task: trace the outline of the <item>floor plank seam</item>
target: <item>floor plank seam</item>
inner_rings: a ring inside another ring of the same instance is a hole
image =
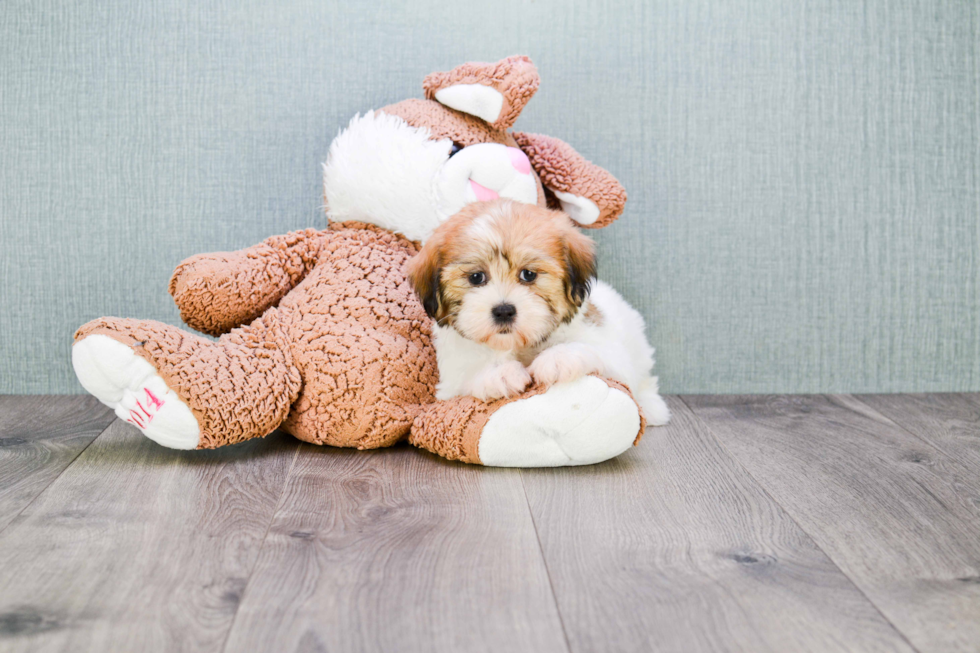
[[[93,443],[101,437],[119,418],[114,418],[94,437],[81,449],[77,453],[65,467],[39,492],[12,517],[0,530],[0,536],[32,505],[52,487],[57,481]]]
[[[531,508],[523,478],[523,470],[518,470],[519,477],[529,516],[531,520],[542,563],[545,570],[556,611],[562,631],[566,646],[566,650],[570,653],[572,653],[572,649],[559,602],[555,590],[551,574],[541,541],[533,511]]]
[[[260,545],[248,574],[248,578],[237,605],[235,609],[235,613],[226,633],[220,650],[224,653],[236,624],[238,614],[248,595],[248,591],[257,565],[264,549],[269,533],[277,515],[282,506],[290,478],[303,445],[297,442],[289,469],[284,479],[277,503],[271,515]]]
[[[859,395],[849,394],[848,396],[860,403],[860,404],[886,420],[888,423],[910,435],[918,441],[931,448],[939,452],[952,461],[957,462],[958,458],[946,450],[940,445],[929,440],[901,424],[877,408],[862,400]]]
[[[683,395],[677,396],[689,409],[706,431],[739,468],[741,468],[763,493],[773,501],[801,531],[809,538],[813,545],[817,548],[868,602],[886,623],[890,625],[899,636],[913,650],[921,653],[920,649],[913,645],[906,634],[890,619],[855,580],[852,576],[842,569],[836,560],[823,548],[809,531],[805,529],[793,513],[769,491],[767,487],[735,456],[710,426],[708,422],[703,419],[695,407],[688,402]]]

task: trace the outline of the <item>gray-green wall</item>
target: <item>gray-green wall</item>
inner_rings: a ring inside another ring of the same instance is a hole
[[[192,253],[239,248],[288,230],[323,225],[319,167],[333,135],[354,113],[419,94],[423,75],[462,63],[527,52],[539,66],[543,84],[516,127],[557,135],[618,176],[631,194],[622,220],[599,234],[602,275],[645,313],[665,392],[768,392],[979,390],[980,372],[980,10],[976,2],[903,2],[876,0],[614,2],[537,0],[492,3],[398,0],[377,2],[148,0],[5,2],[0,13],[0,392],[79,392],[68,362],[72,329],[101,314],[180,321],[165,289],[172,267]]]

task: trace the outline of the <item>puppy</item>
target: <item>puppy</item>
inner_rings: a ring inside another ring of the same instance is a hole
[[[566,214],[504,199],[470,204],[437,228],[416,257],[409,262],[408,278],[432,320],[440,379],[436,395],[439,400],[467,394],[485,401],[512,396],[525,390],[534,381],[547,385],[572,381],[593,372],[628,385],[650,424],[661,425],[669,420],[669,410],[658,392],[657,378],[652,376],[653,350],[645,340],[643,318],[609,285],[595,281],[595,243],[578,231]]]

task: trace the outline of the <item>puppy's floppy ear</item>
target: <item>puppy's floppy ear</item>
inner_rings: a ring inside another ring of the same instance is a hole
[[[591,283],[596,274],[596,259],[594,242],[574,228],[567,217],[561,216],[568,225],[563,235],[566,271],[565,289],[568,300],[577,307],[581,306],[589,292]]]
[[[442,243],[443,239],[437,231],[425,244],[416,256],[409,261],[407,270],[409,282],[419,297],[426,313],[432,320],[438,320],[441,306],[441,299],[440,278],[442,263]]]

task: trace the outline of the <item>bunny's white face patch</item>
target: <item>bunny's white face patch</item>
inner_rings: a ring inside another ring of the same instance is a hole
[[[521,150],[496,143],[483,143],[465,147],[452,157],[442,168],[437,184],[440,214],[445,219],[459,211],[464,206],[472,202],[506,198],[529,204],[537,204],[537,184],[527,157]]]
[[[528,158],[520,149],[496,143],[479,143],[462,148],[453,155],[453,142],[447,139],[434,139],[428,128],[411,126],[401,118],[381,112],[371,112],[355,117],[333,142],[327,160],[323,165],[324,193],[328,218],[332,221],[358,220],[399,233],[414,241],[425,241],[443,221],[469,203],[503,197],[535,205],[538,199],[537,181]]]

